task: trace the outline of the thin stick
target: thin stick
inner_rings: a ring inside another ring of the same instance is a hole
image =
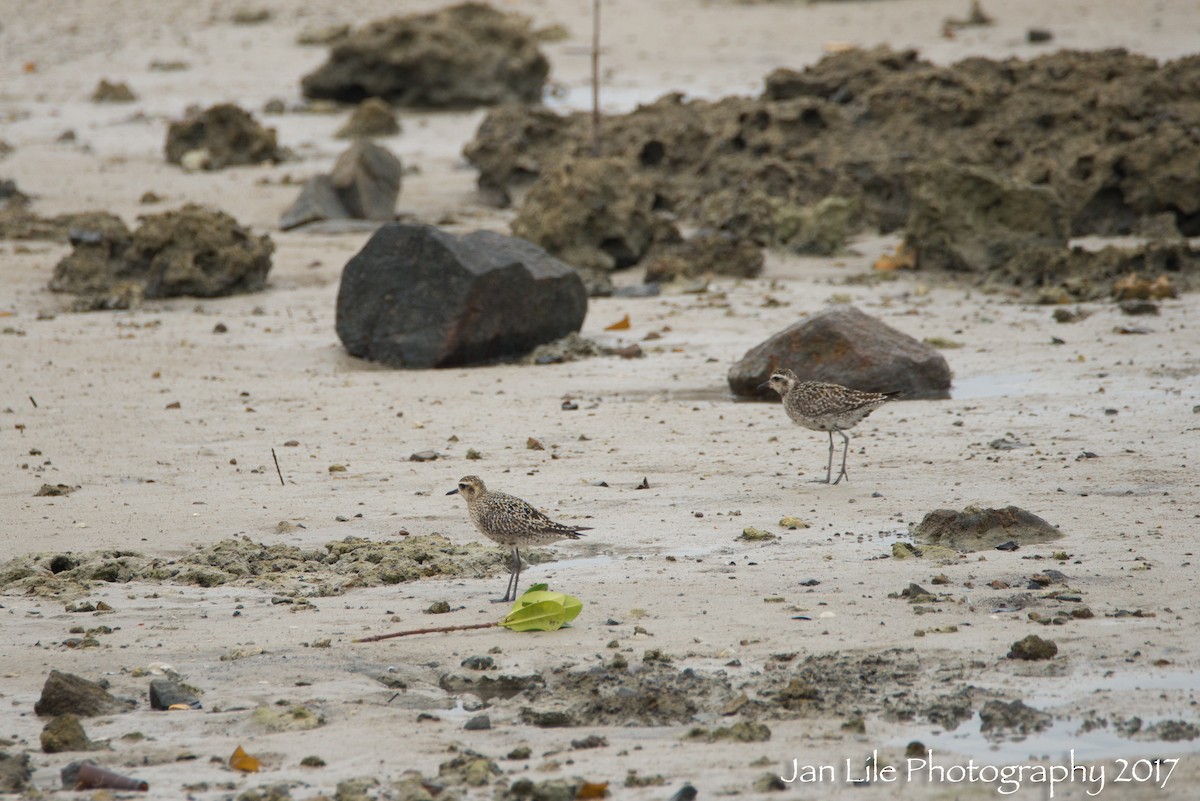
[[[600,157],[600,118],[599,85],[600,33],[600,20],[601,0],[593,0],[593,29],[591,57],[592,61],[592,138],[591,147],[593,157]]]
[[[39,407],[36,401],[32,395],[28,396],[32,404],[35,409]]]
[[[353,643],[365,643],[406,636],[431,633],[439,633],[496,627],[502,625],[498,622],[471,624],[443,627],[437,627],[403,631],[371,636],[352,640]]]
[[[276,454],[275,449],[271,447],[271,451],[278,476],[282,486],[286,486],[284,479],[281,472],[279,463]]]

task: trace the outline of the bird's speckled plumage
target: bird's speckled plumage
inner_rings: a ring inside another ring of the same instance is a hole
[[[500,544],[511,547],[513,558],[513,571],[503,600],[515,599],[516,586],[520,573],[519,547],[548,544],[564,539],[579,539],[582,531],[588,531],[589,527],[566,525],[554,521],[528,503],[514,496],[499,492],[489,491],[478,476],[465,476],[459,480],[457,487],[446,494],[461,494],[466,500],[470,519],[483,535]]]
[[[897,393],[873,393],[848,388],[837,384],[809,381],[802,383],[790,369],[781,369],[774,372],[766,383],[782,397],[782,404],[789,418],[798,424],[810,429],[829,433],[830,451],[826,482],[835,484],[848,475],[845,464],[850,438],[843,432],[853,427],[873,411],[895,397]],[[839,433],[844,439],[843,464],[838,478],[832,482],[833,432]]]

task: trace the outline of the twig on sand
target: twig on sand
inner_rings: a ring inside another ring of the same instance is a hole
[[[284,479],[282,475],[280,467],[276,453],[274,448],[270,448],[279,479],[281,483],[281,486],[286,486]]]
[[[492,623],[469,624],[452,626],[417,629],[370,636],[352,640],[353,643],[361,643],[374,642],[392,638],[429,633],[443,633],[457,631],[489,628],[501,626],[502,622],[490,622]]]

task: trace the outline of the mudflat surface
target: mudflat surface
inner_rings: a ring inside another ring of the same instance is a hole
[[[261,115],[265,100],[299,101],[299,80],[326,52],[293,43],[301,29],[336,22],[357,23],[395,11],[385,2],[272,4],[270,21],[236,26],[225,2],[95,3],[53,16],[3,2],[2,137],[16,148],[0,164],[43,215],[104,209],[135,225],[137,215],[195,202],[221,208],[277,245],[266,291],[218,300],[151,301],[135,311],[76,314],[46,286],[66,244],[0,241],[0,472],[1,686],[8,753],[31,752],[36,788],[58,788],[58,769],[85,753],[41,754],[33,705],[51,668],[111,682],[113,694],[140,699],[137,711],[83,721],[89,737],[112,746],[85,756],[147,780],[164,797],[222,798],[285,783],[294,799],[334,795],[338,782],[374,776],[380,798],[410,769],[438,782],[439,766],[466,748],[496,761],[502,773],[475,787],[446,771],[439,780],[462,797],[493,797],[497,784],[585,777],[623,798],[663,799],[688,780],[704,794],[770,795],[762,779],[832,765],[835,780],[785,789],[794,797],[991,798],[997,784],[907,774],[906,745],[919,740],[942,765],[1069,765],[1071,758],[1107,772],[1102,798],[1191,798],[1200,773],[1195,732],[1200,656],[1194,540],[1200,507],[1194,466],[1200,392],[1196,294],[1164,301],[1157,317],[1130,319],[1109,301],[1080,304],[1091,315],[1066,325],[1025,297],[958,287],[911,272],[878,281],[870,267],[900,236],[859,238],[852,254],[823,260],[769,253],[761,279],[715,281],[706,293],[591,300],[583,334],[609,345],[641,344],[645,357],[415,372],[389,371],[346,356],[333,330],[339,272],[368,236],[277,232],[278,219],[309,175],[326,170],[346,144],[333,136],[349,113]],[[943,18],[967,13],[961,2],[700,3],[607,4],[604,96],[614,112],[674,90],[705,98],[758,93],[769,70],[814,63],[829,42],[916,48],[932,62],[1120,46],[1161,60],[1186,56],[1200,32],[1200,15],[1190,3],[1016,2],[988,9],[997,24],[941,36]],[[789,423],[777,405],[732,401],[724,374],[748,349],[806,314],[846,301],[919,339],[941,339],[956,377],[951,400],[889,403],[854,429],[847,484],[823,486],[827,439]],[[539,635],[483,630],[352,645],[352,638],[406,628],[486,622],[502,617],[503,554],[472,530],[460,499],[444,495],[464,473],[531,501],[555,518],[593,527],[584,540],[556,545],[521,577],[581,597],[586,607],[572,628]],[[403,133],[383,140],[410,166],[398,206],[421,221],[506,231],[513,214],[479,204],[461,152],[484,112],[400,113]],[[297,156],[284,164],[188,174],[163,161],[165,127],[189,106],[230,100],[255,112]],[[927,511],[971,505],[1026,508],[1065,535],[1053,543],[939,559],[892,557]],[[522,5],[539,26],[564,24],[570,37],[546,47],[562,110],[585,105],[589,8],[552,2]],[[151,713],[145,700],[150,676],[168,667],[203,694],[204,712]],[[1041,732],[980,731],[985,705],[1018,700],[1050,717]],[[1166,785],[1119,781],[1122,763],[1183,757]],[[80,582],[42,569],[41,553],[118,565]],[[1005,658],[1013,643],[1032,633],[1056,641],[1058,654],[1045,662]],[[87,99],[99,77],[128,81],[138,101],[98,106]],[[264,772],[244,776],[224,764],[238,744],[264,761]],[[853,786],[874,750],[900,777]],[[513,679],[480,710],[480,677]],[[1057,784],[1054,798],[1082,798],[1099,784]],[[1029,775],[1013,798],[1043,798],[1047,788]],[[459,665],[469,656],[491,655],[496,669],[480,673]],[[1024,42],[1032,25],[1055,32],[1049,46]],[[67,605],[104,601],[112,612],[65,612]],[[67,496],[34,496],[43,484],[75,487]],[[150,71],[153,60],[187,62],[184,71]],[[738,540],[747,526],[777,535],[771,540]],[[491,730],[463,730],[478,713],[489,714]],[[373,543],[345,556],[347,536]],[[444,556],[449,567],[408,578]],[[147,190],[166,199],[150,207],[138,202]],[[406,542],[406,563],[385,542]],[[603,330],[629,314],[628,331]],[[438,600],[452,612],[424,614]]]

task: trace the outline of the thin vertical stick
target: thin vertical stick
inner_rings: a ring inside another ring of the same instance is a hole
[[[274,448],[271,448],[271,451],[276,469],[282,486],[286,486],[281,472],[279,463]]]
[[[599,91],[600,23],[601,0],[593,0],[593,12],[592,61],[592,138],[591,147],[593,157],[598,157],[600,153],[600,110]]]

